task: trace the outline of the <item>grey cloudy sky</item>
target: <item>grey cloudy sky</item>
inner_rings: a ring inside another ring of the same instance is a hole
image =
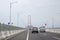
[[[33,26],[39,26],[37,27],[42,26],[40,25],[47,23],[45,24],[49,24],[46,26],[51,27],[52,27],[52,22],[54,19],[54,26],[56,27],[60,27],[60,0],[11,0],[11,2],[17,1],[17,3],[12,4],[12,9],[11,14],[12,12],[11,16],[12,18],[11,19],[13,23],[13,25],[17,25],[17,15],[19,15],[19,19],[18,17],[19,21],[18,19],[19,23],[18,21],[19,24],[18,25],[22,27],[29,25],[28,24],[28,15],[31,15],[31,21]],[[9,18],[10,6],[9,8],[10,4],[9,6],[10,0],[0,0],[0,22],[3,23],[7,24],[9,22]]]

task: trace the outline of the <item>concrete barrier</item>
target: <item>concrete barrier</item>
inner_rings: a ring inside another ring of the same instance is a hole
[[[0,39],[3,39],[9,36],[17,34],[24,31],[25,30],[12,30],[10,31],[1,31],[0,34]]]
[[[47,32],[59,33],[60,33],[60,29],[46,29]]]
[[[19,27],[11,25],[3,24],[5,23],[1,24],[0,22],[0,39],[3,39],[8,37],[19,33],[25,30],[24,29],[24,28]]]

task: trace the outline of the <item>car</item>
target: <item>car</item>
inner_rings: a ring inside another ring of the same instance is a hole
[[[32,33],[38,33],[38,28],[37,27],[33,27],[32,29]]]
[[[46,32],[45,26],[41,26],[43,27],[40,27],[40,32]]]

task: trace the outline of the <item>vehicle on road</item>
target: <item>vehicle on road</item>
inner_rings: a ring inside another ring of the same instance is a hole
[[[46,32],[45,26],[41,26],[43,27],[40,27],[40,32]]]
[[[37,27],[33,27],[32,29],[32,33],[38,33],[38,28]]]

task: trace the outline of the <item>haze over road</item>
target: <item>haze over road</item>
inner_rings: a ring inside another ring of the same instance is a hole
[[[31,15],[31,21],[33,26],[35,26],[39,27],[43,24],[47,23],[48,25],[46,26],[51,27],[52,27],[53,23],[52,25],[52,20],[54,23],[54,27],[60,27],[60,0],[5,0],[0,0],[0,22],[5,24],[9,24],[7,23],[10,22],[10,17],[9,19],[10,15],[10,1],[11,1],[11,3],[16,1],[18,2],[11,5],[12,6],[11,11],[11,22],[13,22],[13,25],[16,26],[23,27],[27,26],[28,22],[28,15]],[[17,23],[17,21],[18,21],[18,22]],[[17,24],[18,24],[18,25],[17,26]]]
[[[0,39],[5,40],[60,40],[60,0],[0,0]],[[34,31],[38,33],[33,33]],[[40,30],[39,34],[38,31],[38,30]],[[42,30],[43,32],[44,33],[41,32]],[[32,33],[31,31],[32,28]],[[48,32],[45,32],[46,31]]]

